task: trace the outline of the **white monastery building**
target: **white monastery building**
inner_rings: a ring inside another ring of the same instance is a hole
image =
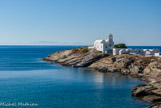
[[[111,33],[109,36],[109,39],[105,40],[96,40],[94,43],[94,48],[97,50],[102,52],[103,53],[107,53],[108,51],[112,51],[114,45],[113,36]]]
[[[94,42],[94,46],[88,48],[93,48],[97,50],[102,52],[103,53],[113,52],[113,55],[130,54],[137,54],[145,56],[156,56],[161,57],[160,49],[139,49],[123,48],[113,48],[114,46],[113,35],[111,34],[109,34],[109,39],[105,40],[97,40]]]

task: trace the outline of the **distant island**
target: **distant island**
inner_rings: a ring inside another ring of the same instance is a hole
[[[139,78],[145,81],[146,84],[139,85],[133,88],[131,92],[133,96],[148,102],[153,103],[153,105],[149,107],[152,108],[157,108],[161,107],[161,63],[160,50],[158,49],[131,49],[127,48],[126,44],[114,44],[112,34],[109,35],[109,40],[97,40],[94,42],[94,46],[86,47],[80,47],[75,49],[71,49],[57,52],[49,55],[45,58],[43,60],[55,63],[58,63],[64,66],[79,67],[84,67],[102,72],[115,72],[130,76],[131,77]]]

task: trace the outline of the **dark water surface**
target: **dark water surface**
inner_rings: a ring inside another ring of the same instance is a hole
[[[19,102],[28,103],[34,103],[39,105],[35,107],[33,106],[29,106],[27,107],[40,108],[146,108],[149,104],[142,101],[137,100],[131,96],[131,88],[138,84],[144,83],[136,79],[131,79],[127,77],[118,74],[110,73],[106,73],[92,72],[91,70],[80,68],[76,68],[64,67],[57,64],[54,64],[42,61],[41,59],[45,57],[49,54],[57,51],[79,47],[77,46],[0,46],[0,108],[6,108],[23,107],[18,105]],[[13,103],[17,106],[3,106],[8,103]]]

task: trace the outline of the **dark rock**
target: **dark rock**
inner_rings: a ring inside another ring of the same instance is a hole
[[[154,103],[161,102],[161,97],[160,96],[152,95],[148,95],[143,97],[142,96],[142,100],[152,103]]]
[[[116,61],[116,57],[112,57],[111,59],[114,63]]]
[[[103,73],[108,72],[108,69],[104,67],[103,67],[98,70],[101,72],[105,72]]]
[[[127,66],[130,66],[133,62],[134,64],[134,60],[130,60],[126,62],[125,61],[124,67],[127,68],[129,67]]]
[[[145,91],[147,88],[148,87],[144,84],[140,85],[138,85],[133,88],[132,91],[132,96],[140,97],[148,95],[146,91]]]
[[[158,103],[154,104],[148,108],[161,108],[161,103]]]

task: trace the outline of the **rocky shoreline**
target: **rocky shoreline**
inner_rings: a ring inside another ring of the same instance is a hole
[[[58,63],[64,66],[80,67],[84,67],[100,71],[101,72],[118,72],[124,75],[129,75],[130,77],[134,77],[143,79],[146,83],[143,85],[137,85],[136,87],[132,88],[132,96],[138,97],[138,98],[148,102],[153,103],[154,104],[148,108],[161,108],[161,58],[157,57],[146,57],[138,55],[128,55],[130,54],[118,55],[114,56],[111,54],[103,54],[100,52],[93,49],[88,49],[88,47],[79,47],[81,48],[67,50],[61,51],[51,54],[47,57],[43,59],[43,60],[51,62]]]

